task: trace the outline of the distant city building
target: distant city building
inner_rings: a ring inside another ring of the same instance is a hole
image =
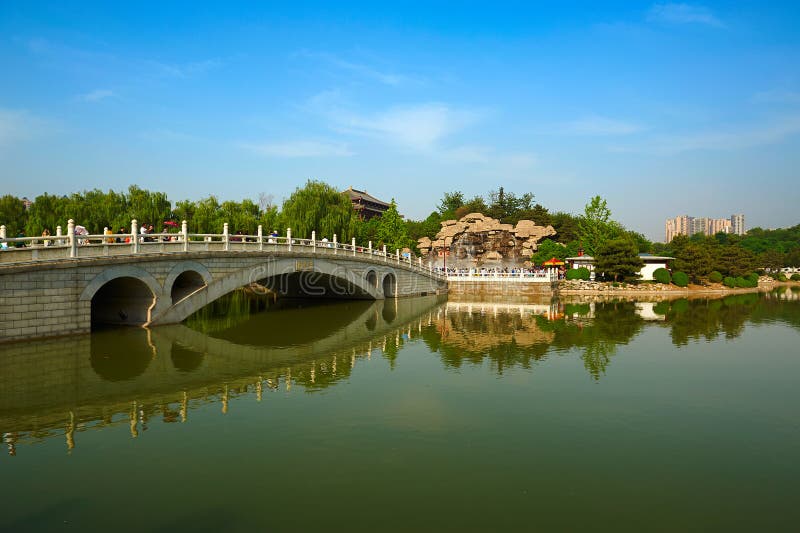
[[[740,235],[745,235],[744,214],[733,215],[729,218],[719,218],[715,219],[704,217],[692,217],[687,215],[683,215],[665,220],[665,242],[669,243],[676,235],[685,235],[689,236],[699,233],[703,234],[707,236],[712,236],[718,233],[726,233]]]
[[[692,227],[693,218],[686,215],[682,215],[666,221],[666,238],[665,242],[670,242],[676,235],[687,235],[691,234],[693,228]]]
[[[730,217],[732,228],[732,233],[736,235],[744,235],[746,231],[745,228],[745,222],[743,214],[734,214]]]
[[[365,191],[360,191],[352,188],[352,186],[343,192],[348,195],[352,203],[354,209],[363,220],[368,220],[375,216],[379,216],[389,209],[389,204],[378,199],[370,195]]]

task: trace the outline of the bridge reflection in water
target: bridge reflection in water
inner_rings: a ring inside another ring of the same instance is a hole
[[[780,321],[800,328],[800,309],[778,304],[797,299],[797,292],[783,291],[763,296],[748,294],[712,300],[700,299],[645,302],[593,299],[574,301],[543,300],[537,303],[448,302],[440,296],[370,302],[352,302],[268,310],[250,315],[250,307],[260,308],[245,296],[216,304],[225,307],[223,320],[196,315],[185,324],[151,329],[116,329],[61,339],[0,346],[0,427],[9,454],[16,454],[18,444],[64,437],[68,451],[76,446],[76,432],[116,425],[128,425],[131,437],[140,437],[157,418],[167,423],[188,422],[191,409],[217,402],[221,413],[228,413],[233,397],[248,396],[260,402],[270,393],[315,392],[348,379],[356,365],[381,356],[394,365],[401,347],[407,342],[422,342],[449,368],[487,363],[499,375],[511,366],[530,368],[553,356],[578,356],[592,380],[605,374],[618,347],[627,344],[646,327],[667,328],[676,347],[691,342],[739,336],[747,321]]]

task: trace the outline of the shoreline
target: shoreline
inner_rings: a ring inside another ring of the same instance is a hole
[[[600,288],[562,288],[563,282],[559,282],[559,286],[555,294],[572,296],[577,295],[616,295],[631,296],[638,295],[649,296],[682,297],[695,295],[699,297],[706,296],[754,293],[769,291],[782,286],[800,288],[800,282],[760,281],[758,287],[744,288],[730,288],[720,284],[715,284],[708,286],[690,284],[687,288],[682,288],[671,285],[660,285],[658,289],[647,286],[639,286],[646,288],[620,287],[613,287],[611,282],[580,282],[602,287]],[[576,284],[572,280],[569,284]]]

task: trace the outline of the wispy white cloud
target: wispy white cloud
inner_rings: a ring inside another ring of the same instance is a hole
[[[211,59],[182,63],[167,63],[160,61],[147,59],[142,61],[143,64],[153,70],[157,75],[165,77],[184,78],[205,73],[221,66],[223,61],[216,59]]]
[[[0,148],[7,146],[15,142],[27,140],[40,134],[47,129],[47,121],[33,115],[26,111],[0,108]]]
[[[105,89],[97,89],[77,96],[78,100],[86,102],[95,102],[111,97],[116,95],[113,91]]]
[[[145,141],[158,142],[197,142],[210,141],[199,136],[168,128],[156,128],[143,131],[138,136]]]
[[[795,135],[800,134],[800,114],[760,124],[753,124],[721,130],[682,135],[666,136],[650,139],[638,144],[615,146],[611,150],[622,152],[639,152],[666,155],[698,150],[738,150],[779,143]]]
[[[486,146],[470,145],[465,145],[445,150],[442,155],[448,160],[459,163],[474,164],[485,164],[489,163],[493,155],[492,149]]]
[[[399,106],[373,113],[362,114],[339,111],[330,116],[336,121],[335,126],[342,131],[376,138],[412,149],[427,150],[435,148],[439,142],[448,136],[462,129],[477,119],[477,112],[461,109],[455,109],[445,104],[433,103]]]
[[[338,133],[373,138],[383,142],[411,149],[427,151],[435,149],[447,137],[465,128],[479,119],[483,114],[478,110],[454,107],[443,103],[424,103],[389,107],[385,109],[371,112],[361,111],[343,100],[337,91],[327,91],[314,96],[304,107],[305,111],[318,116],[327,122],[327,126]]]
[[[275,142],[242,143],[242,147],[250,150],[255,153],[269,157],[286,158],[342,157],[352,156],[355,153],[345,143],[325,141],[309,140],[295,140],[297,141]]]
[[[652,6],[647,15],[647,19],[652,22],[661,22],[675,24],[702,24],[717,27],[725,27],[725,25],[709,8],[699,5],[691,5],[683,3],[660,3]]]
[[[771,103],[794,104],[800,104],[800,92],[785,90],[771,90],[757,93],[753,97],[753,101],[760,103]]]
[[[410,76],[389,71],[385,71],[363,63],[351,61],[326,52],[314,52],[306,50],[302,50],[293,54],[296,57],[300,57],[320,60],[336,68],[386,85],[395,86],[405,83],[416,81],[416,79]]]
[[[628,135],[642,131],[646,128],[637,123],[631,122],[595,115],[585,117],[565,123],[559,127],[555,127],[555,131],[567,134],[597,136]]]
[[[94,50],[76,47],[42,38],[33,38],[24,43],[30,52],[36,56],[48,67],[80,72],[85,74],[109,76],[115,72],[120,76],[155,79],[176,78],[180,79],[202,74],[222,66],[224,61],[217,58],[180,62],[169,62],[159,59],[124,56],[105,51],[99,52]]]
[[[465,145],[443,150],[441,154],[444,159],[453,163],[488,166],[498,170],[526,170],[532,168],[538,162],[538,157],[533,152],[505,152],[499,151],[491,147],[478,145]]]

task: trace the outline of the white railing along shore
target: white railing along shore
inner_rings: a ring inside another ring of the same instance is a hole
[[[291,229],[287,229],[286,237],[263,233],[262,226],[258,226],[257,235],[230,234],[225,222],[222,234],[204,233],[188,233],[187,221],[183,221],[180,232],[170,233],[140,233],[136,219],[131,221],[131,233],[75,234],[75,222],[69,219],[66,234],[62,234],[61,225],[56,228],[56,235],[29,237],[6,237],[6,226],[0,226],[0,264],[8,264],[52,261],[75,258],[134,255],[152,253],[176,253],[194,251],[291,251],[295,249],[316,254],[366,256],[389,263],[400,264],[415,270],[444,279],[445,275],[429,265],[423,265],[421,257],[414,261],[410,254],[401,254],[399,249],[392,253],[384,246],[374,249],[370,241],[367,246],[359,246],[353,238],[350,243],[339,243],[335,233],[331,242],[325,238],[317,241],[316,232],[312,231],[311,239],[297,239],[292,237]]]
[[[553,268],[542,271],[497,272],[489,271],[470,271],[466,272],[460,271],[453,271],[447,272],[447,279],[450,281],[483,281],[516,282],[526,283],[535,282],[549,282],[558,281],[558,270]]]

